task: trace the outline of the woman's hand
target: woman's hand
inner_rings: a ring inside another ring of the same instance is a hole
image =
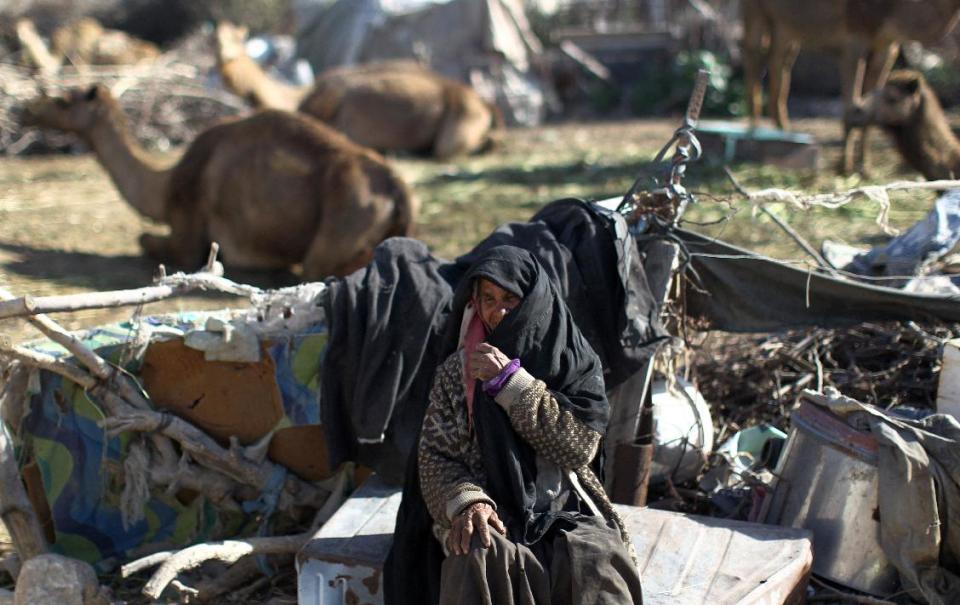
[[[494,508],[488,502],[475,502],[466,508],[454,517],[450,531],[447,537],[447,550],[455,555],[468,554],[471,540],[474,529],[478,529],[483,547],[488,548],[492,545],[489,526],[493,526],[500,534],[505,535],[505,527],[499,518]]]
[[[487,343],[479,343],[476,348],[468,357],[468,367],[469,375],[484,382],[498,375],[501,371],[511,360],[497,348]]]

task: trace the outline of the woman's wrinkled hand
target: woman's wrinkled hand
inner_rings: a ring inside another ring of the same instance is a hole
[[[488,548],[492,545],[489,526],[493,526],[501,535],[505,535],[506,528],[499,518],[495,509],[488,502],[476,502],[467,507],[453,518],[451,529],[447,537],[447,549],[450,553],[459,555],[468,553],[472,536],[475,529],[479,532],[483,548]]]
[[[476,348],[468,357],[468,367],[469,375],[478,380],[485,381],[497,376],[510,361],[508,357],[497,348],[487,343],[479,343]]]

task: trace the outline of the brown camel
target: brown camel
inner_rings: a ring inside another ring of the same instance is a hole
[[[742,5],[744,20],[744,62],[747,93],[752,119],[757,120],[760,112],[760,68],[765,47],[769,45],[768,64],[770,97],[768,103],[770,113],[779,127],[788,129],[787,104],[791,70],[801,45],[841,50],[840,66],[845,113],[851,110],[864,94],[883,84],[889,74],[903,41],[914,40],[929,44],[938,40],[950,32],[960,18],[960,0],[772,0],[745,0]],[[865,134],[854,130],[845,115],[843,170],[849,173],[856,167],[862,169],[865,158]]]
[[[299,88],[278,82],[265,73],[243,50],[246,29],[222,21],[217,27],[216,41],[219,68],[226,86],[256,107],[296,108],[325,122],[360,144],[384,151],[403,151],[429,154],[442,159],[483,150],[495,139],[494,131],[502,127],[502,119],[497,109],[482,99],[472,88],[444,77],[411,61],[392,61],[337,68],[321,73],[312,87]]]
[[[38,34],[32,21],[25,19],[17,20],[16,31],[20,42],[33,63],[45,74],[56,73],[64,62],[76,65],[103,65],[134,64],[155,59],[161,53],[154,44],[133,37],[121,31],[103,28],[100,23],[91,18],[83,18],[60,27],[53,32],[49,50]]]
[[[90,144],[124,198],[142,215],[170,225],[170,237],[141,235],[141,244],[148,255],[184,266],[201,265],[211,241],[218,241],[228,266],[259,269],[284,268],[302,261],[304,278],[314,280],[331,275],[344,275],[370,261],[375,245],[388,236],[409,235],[418,205],[405,184],[377,153],[358,146],[307,115],[271,110],[216,125],[201,133],[172,167],[163,167],[149,157],[129,133],[125,115],[107,89],[99,85],[86,90],[73,90],[64,98],[39,97],[26,105],[24,118],[32,124],[77,133]]]
[[[860,126],[875,125],[884,128],[891,136],[904,159],[929,180],[953,179],[960,175],[960,142],[954,134],[935,94],[918,71],[911,70],[900,70],[891,74],[885,85],[866,97],[864,103],[851,112],[851,123]]]

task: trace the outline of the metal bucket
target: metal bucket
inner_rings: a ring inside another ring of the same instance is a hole
[[[877,442],[871,435],[856,430],[835,415],[805,400],[792,417],[792,426],[776,471],[778,481],[764,519],[768,523],[805,528],[814,532],[812,572],[841,584],[882,597],[894,592],[898,585],[898,573],[883,553],[880,543],[878,495]]]

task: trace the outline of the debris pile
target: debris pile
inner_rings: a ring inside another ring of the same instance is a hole
[[[932,409],[935,403],[942,345],[946,340],[960,336],[960,324],[932,324],[921,326],[912,322],[892,323],[867,323],[844,329],[811,329],[772,334],[735,335],[715,332],[701,335],[700,343],[693,341],[693,356],[689,365],[697,386],[707,401],[711,402],[720,441],[741,428],[761,423],[786,428],[791,409],[804,389],[818,389],[831,385],[849,397],[888,409],[900,405]]]

